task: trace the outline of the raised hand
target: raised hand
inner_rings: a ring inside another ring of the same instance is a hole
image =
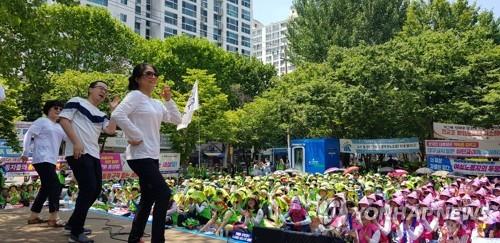
[[[112,101],[109,102],[109,107],[111,112],[112,111],[117,107],[120,102],[120,100],[121,100],[119,96],[115,96]]]
[[[160,95],[164,100],[168,102],[171,99],[172,95],[170,86],[166,85],[167,86],[164,86],[161,94]]]

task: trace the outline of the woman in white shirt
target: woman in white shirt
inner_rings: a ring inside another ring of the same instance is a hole
[[[158,71],[153,65],[142,63],[135,67],[129,80],[129,92],[113,113],[111,117],[123,131],[129,142],[126,151],[126,158],[130,167],[139,177],[141,197],[137,213],[134,219],[128,242],[139,242],[143,234],[151,209],[154,203],[153,220],[151,242],[153,243],[166,241],[164,235],[166,214],[171,192],[159,170],[160,140],[160,133],[161,121],[176,124],[181,124],[181,115],[175,103],[171,98],[170,87],[165,86],[161,94],[164,102],[151,98],[158,81]]]
[[[60,145],[66,136],[60,124],[58,123],[59,115],[64,105],[62,102],[53,100],[45,103],[43,110],[45,116],[37,119],[30,127],[24,137],[23,146],[23,153],[21,159],[24,163],[28,161],[28,155],[31,150],[31,144],[33,143],[33,148],[32,163],[40,178],[41,182],[41,187],[35,199],[31,208],[31,215],[28,220],[28,224],[35,224],[45,222],[38,217],[44,203],[48,197],[49,203],[49,215],[48,225],[54,227],[61,227],[65,224],[60,221],[58,216],[59,204],[59,197],[61,192],[62,186],[59,181],[56,172],[56,163],[58,158]]]

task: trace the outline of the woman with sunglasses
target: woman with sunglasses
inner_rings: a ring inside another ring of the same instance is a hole
[[[60,101],[52,100],[45,103],[43,110],[44,116],[37,119],[30,127],[24,137],[23,146],[23,152],[21,158],[23,162],[28,162],[28,155],[31,151],[31,145],[33,144],[32,164],[37,172],[41,181],[41,187],[35,199],[31,208],[31,215],[28,220],[28,224],[36,224],[46,222],[38,217],[44,204],[48,197],[49,203],[49,214],[48,225],[52,227],[61,227],[65,224],[58,218],[59,202],[59,198],[62,187],[58,179],[56,172],[56,163],[58,159],[60,145],[66,136],[61,126],[58,122],[60,113],[64,104]]]
[[[137,212],[133,222],[128,242],[140,242],[152,207],[154,203],[151,243],[165,242],[164,234],[166,214],[171,192],[159,169],[160,143],[160,127],[162,122],[181,124],[181,114],[172,98],[170,87],[165,86],[161,94],[164,102],[151,98],[158,81],[158,70],[152,65],[143,63],[136,65],[129,79],[128,89],[130,91],[112,114],[112,120],[115,120],[126,136],[129,144],[126,149],[126,158],[130,167],[139,177],[141,198]]]

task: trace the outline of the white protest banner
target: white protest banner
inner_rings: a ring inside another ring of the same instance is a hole
[[[398,138],[394,139],[340,139],[340,153],[366,154],[390,154],[411,153],[415,153],[419,152],[419,143],[418,138]]]
[[[495,128],[487,129],[481,128],[465,125],[449,124],[443,123],[433,123],[434,138],[452,139],[455,140],[500,140],[500,128]]]
[[[198,90],[198,81],[196,81],[194,85],[190,96],[187,103],[186,104],[184,112],[185,112],[182,117],[182,121],[181,124],[177,125],[177,130],[179,130],[187,127],[191,121],[194,113],[199,107]]]
[[[159,163],[160,171],[162,174],[170,176],[178,176],[180,165],[180,153],[160,153]]]
[[[425,142],[427,155],[453,156],[454,157],[481,157],[496,158],[500,157],[500,141],[496,141],[488,140],[484,141],[478,140],[470,140],[466,141],[454,140],[426,140]]]

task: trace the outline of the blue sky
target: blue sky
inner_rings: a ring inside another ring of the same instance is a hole
[[[290,8],[292,5],[292,0],[253,0],[253,9],[254,19],[258,20],[266,25],[273,22],[277,22],[285,19],[289,14]],[[478,6],[482,9],[493,10],[496,17],[500,17],[500,0],[477,0]],[[469,0],[469,2],[473,2],[473,0]]]

